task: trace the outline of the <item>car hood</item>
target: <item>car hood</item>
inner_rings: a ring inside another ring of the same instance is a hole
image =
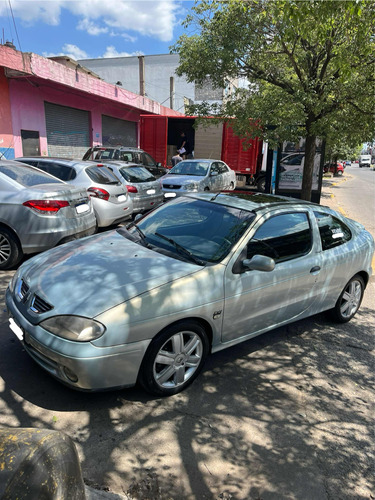
[[[36,294],[54,308],[40,315],[40,319],[60,314],[73,314],[90,317],[94,317],[102,312],[139,295],[152,290],[162,285],[200,270],[200,266],[172,258],[149,249],[127,239],[116,231],[112,231],[69,243],[43,253],[31,259],[20,268],[19,275],[30,288],[31,295]],[[35,316],[28,309],[23,312],[35,323]]]
[[[192,182],[200,182],[206,178],[204,176],[182,175],[168,174],[165,176],[163,176],[161,180],[163,185],[165,184],[168,185],[181,185],[188,184]]]

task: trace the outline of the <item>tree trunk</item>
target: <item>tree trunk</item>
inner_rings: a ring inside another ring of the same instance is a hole
[[[316,147],[316,136],[314,135],[308,134],[306,138],[305,151],[305,158],[303,174],[302,182],[301,199],[308,201],[311,201],[312,181],[313,183],[314,166]]]

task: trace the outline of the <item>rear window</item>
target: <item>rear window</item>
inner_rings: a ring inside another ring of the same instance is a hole
[[[86,172],[90,178],[92,180],[97,183],[102,184],[120,184],[119,180],[108,168],[104,167],[93,166],[86,168]]]
[[[154,176],[146,169],[141,167],[131,167],[125,168],[118,169],[126,181],[134,183],[148,182],[156,180]]]
[[[30,187],[42,184],[61,184],[61,181],[35,168],[28,166],[20,165],[14,166],[4,165],[0,165],[0,172],[5,175],[14,180],[24,187]]]

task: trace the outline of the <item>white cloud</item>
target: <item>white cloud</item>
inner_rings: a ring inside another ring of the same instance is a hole
[[[44,52],[41,54],[45,57],[49,57],[60,56],[64,55],[69,57],[75,60],[83,59],[87,59],[89,57],[88,54],[77,46],[73,44],[66,44],[62,47],[62,51],[58,53],[50,53]]]
[[[65,44],[62,48],[61,52],[55,53],[42,52],[43,57],[49,57],[60,56],[64,55],[69,57],[75,60],[86,59],[90,58],[90,55],[85,51],[81,49],[77,46],[72,44]],[[143,53],[139,51],[133,52],[132,53],[126,52],[118,52],[114,46],[107,46],[105,51],[103,55],[96,57],[100,58],[104,58],[127,57],[134,56],[143,55]]]
[[[131,53],[125,52],[118,52],[115,48],[114,46],[107,46],[106,49],[105,53],[103,55],[98,57],[105,58],[125,57],[140,55],[142,55],[142,52],[135,52]]]
[[[93,22],[85,18],[80,21],[77,26],[77,29],[84,31],[85,31],[90,35],[96,36],[108,32],[108,28],[106,27],[101,27],[97,25]]]
[[[41,21],[50,25],[59,25],[61,11],[64,2],[59,0],[57,1],[50,0],[45,1],[25,0],[12,0],[12,11],[15,17],[20,19],[27,25],[32,25],[36,21]],[[6,1],[0,3],[0,16],[9,16],[10,11]]]
[[[66,9],[78,18],[78,29],[86,30],[88,34],[95,35],[107,32],[109,27],[120,35],[130,31],[155,38],[165,42],[171,41],[173,37],[173,29],[177,21],[177,15],[182,9],[180,1],[172,0],[85,0],[78,1],[59,0],[12,0],[12,9],[15,16],[24,22],[30,24],[41,21],[51,25],[59,25],[61,10]],[[0,15],[8,15],[9,9],[6,1],[0,3]]]
[[[137,41],[137,37],[132,36],[127,33],[119,33],[112,31],[109,34],[110,37],[121,37],[125,40],[129,42],[133,43]]]

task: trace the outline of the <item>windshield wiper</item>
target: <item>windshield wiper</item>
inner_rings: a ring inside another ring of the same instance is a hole
[[[131,222],[126,226],[126,230],[128,230],[133,227],[134,227],[139,235],[143,245],[147,247],[150,247],[149,243],[146,241],[146,237],[142,230],[141,230],[135,222]]]
[[[199,265],[204,265],[205,263],[204,261],[195,256],[188,250],[182,246],[174,240],[164,235],[157,232],[156,231],[155,235],[167,241],[175,247],[178,252],[186,257],[187,257],[194,262]]]

